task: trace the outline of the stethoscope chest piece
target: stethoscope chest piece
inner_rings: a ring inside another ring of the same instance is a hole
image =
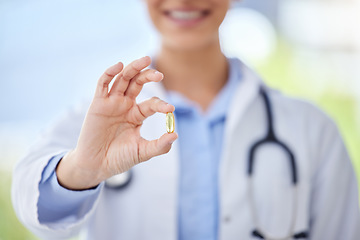
[[[128,185],[131,181],[132,176],[132,172],[130,169],[129,171],[119,174],[113,176],[109,178],[105,181],[105,186],[112,189],[118,189],[123,188]]]

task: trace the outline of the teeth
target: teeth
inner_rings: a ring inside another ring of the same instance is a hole
[[[183,20],[191,20],[196,19],[202,16],[202,12],[200,11],[171,11],[169,15],[174,18],[176,19]]]

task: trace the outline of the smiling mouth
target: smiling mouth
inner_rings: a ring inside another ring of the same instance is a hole
[[[207,16],[210,12],[207,10],[171,10],[169,11],[165,11],[165,15],[169,17],[174,20],[181,21],[192,21],[201,19]]]

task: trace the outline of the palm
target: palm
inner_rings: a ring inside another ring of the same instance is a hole
[[[139,150],[141,145],[145,140],[140,135],[140,128],[142,124],[141,114],[139,107],[135,101],[125,96],[114,96],[116,97],[105,99],[95,99],[92,104],[86,120],[89,125],[85,127],[92,129],[98,129],[100,134],[101,135],[92,138],[93,144],[97,146],[95,149],[102,149],[102,151],[98,152],[95,167],[100,167],[107,171],[109,175],[113,175],[117,173],[126,171],[134,165],[142,161]]]

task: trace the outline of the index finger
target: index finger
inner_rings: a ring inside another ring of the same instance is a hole
[[[174,106],[156,97],[152,97],[151,99],[146,100],[138,105],[138,109],[133,111],[132,114],[134,121],[137,122],[142,123],[144,120],[157,112],[166,114],[164,113],[172,112],[176,109],[175,108]]]

